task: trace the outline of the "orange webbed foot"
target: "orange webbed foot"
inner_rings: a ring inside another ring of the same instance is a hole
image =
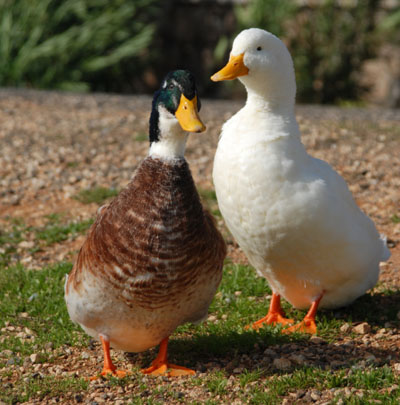
[[[195,371],[185,367],[176,365],[171,363],[163,363],[153,364],[156,362],[153,362],[152,366],[146,369],[142,369],[141,371],[143,374],[155,376],[165,376],[172,377],[188,375],[195,375]]]
[[[286,328],[282,330],[282,333],[286,334],[295,333],[295,332],[300,333],[317,334],[317,328],[316,323],[314,319],[308,319],[304,319],[299,323],[290,327]]]
[[[274,292],[271,299],[270,307],[267,315],[255,322],[251,325],[246,325],[245,330],[252,328],[255,330],[259,330],[261,328],[265,325],[273,325],[280,324],[285,326],[289,324],[293,324],[295,320],[291,319],[285,318],[280,303],[280,296]]]
[[[102,372],[97,376],[93,376],[89,378],[91,382],[98,379],[102,376],[104,377],[110,375],[118,378],[122,378],[129,374],[129,372],[121,370],[117,370],[112,361],[110,355],[110,343],[109,338],[103,335],[99,335],[100,340],[102,344],[103,351],[104,357],[104,364]]]
[[[304,318],[301,322],[288,328],[282,330],[282,333],[288,334],[296,332],[300,333],[317,334],[317,328],[315,320],[316,315],[319,304],[323,296],[324,292],[314,301],[313,301],[311,306],[308,312]]]
[[[123,378],[130,374],[128,371],[121,370],[108,368],[107,369],[103,368],[102,372],[98,376],[94,376],[90,377],[90,381],[94,381],[102,377],[106,377],[111,376],[119,378]]]
[[[284,326],[293,324],[294,320],[293,319],[285,318],[282,314],[278,313],[273,313],[269,312],[266,316],[262,318],[250,325],[248,325],[244,328],[247,330],[251,328],[255,330],[259,330],[260,329],[266,325],[275,325],[280,324]]]
[[[167,362],[167,354],[168,338],[166,338],[161,341],[158,355],[149,368],[140,370],[143,374],[155,376],[164,376],[173,377],[187,375],[195,375],[195,371],[182,366],[177,365]]]

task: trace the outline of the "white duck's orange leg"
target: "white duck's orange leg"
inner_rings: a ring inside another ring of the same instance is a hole
[[[167,352],[168,342],[169,338],[166,338],[161,341],[160,345],[159,352],[155,360],[153,360],[152,365],[146,369],[141,369],[142,373],[157,376],[161,375],[170,377],[172,376],[195,375],[195,371],[187,368],[170,363],[168,363],[167,358]]]
[[[308,312],[302,321],[299,323],[283,330],[282,332],[287,334],[295,332],[314,334],[318,333],[317,332],[317,328],[315,320],[317,310],[320,302],[323,296],[323,292],[312,304]]]
[[[110,344],[108,339],[101,335],[99,336],[101,341],[104,355],[104,364],[103,369],[101,373],[102,376],[105,376],[109,374],[113,375],[113,376],[121,378],[127,376],[128,372],[121,370],[117,370],[113,363],[112,362],[110,355]],[[96,380],[99,376],[95,376],[90,378],[90,380]]]
[[[280,295],[273,292],[270,304],[269,310],[266,316],[253,323],[252,325],[248,325],[245,329],[249,329],[251,327],[256,330],[262,328],[264,324],[270,324],[274,325],[279,324],[286,325],[295,323],[293,319],[285,318],[280,302]]]

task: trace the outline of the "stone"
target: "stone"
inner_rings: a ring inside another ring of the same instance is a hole
[[[304,365],[305,363],[305,356],[301,354],[294,354],[290,356],[290,360],[299,365]]]
[[[34,247],[35,246],[35,242],[31,241],[21,241],[18,245],[18,247],[25,249],[30,249]]]
[[[286,370],[290,369],[291,365],[292,365],[290,360],[286,358],[275,358],[273,362],[274,367],[278,369],[279,370]]]
[[[11,350],[7,349],[4,350],[0,352],[0,357],[9,357],[14,353]]]
[[[317,344],[321,344],[325,343],[325,340],[317,336],[312,336],[309,341],[312,343]]]
[[[42,363],[44,359],[42,354],[40,353],[34,353],[29,356],[30,360],[33,364],[37,364]]]
[[[371,330],[371,326],[367,323],[365,322],[353,327],[353,332],[357,333],[358,334],[366,334],[370,332]]]
[[[312,391],[310,395],[312,400],[315,401],[319,400],[321,396],[321,392],[317,390],[313,391]]]
[[[89,359],[91,357],[90,354],[84,351],[83,353],[82,351],[81,358],[84,359]]]
[[[340,331],[344,333],[348,333],[351,329],[351,327],[349,323],[347,323],[343,324],[340,328]]]
[[[54,348],[54,344],[51,342],[47,342],[44,347],[45,347],[45,349],[50,351],[51,350]]]
[[[209,315],[207,319],[207,321],[211,322],[215,322],[217,321],[217,317],[214,315]]]
[[[273,350],[269,348],[267,348],[264,352],[264,354],[268,356],[275,357],[277,356],[277,353]]]
[[[75,394],[74,398],[77,403],[82,403],[83,401],[83,395],[81,394]]]

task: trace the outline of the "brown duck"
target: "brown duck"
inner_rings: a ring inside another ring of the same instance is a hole
[[[110,358],[110,346],[130,352],[140,352],[160,344],[159,354],[148,369],[142,370],[145,374],[162,375],[194,374],[193,370],[168,363],[167,356],[168,338],[179,325],[188,322],[199,322],[205,318],[209,307],[221,279],[223,262],[226,254],[226,246],[210,214],[203,209],[184,155],[187,132],[203,132],[205,128],[198,115],[200,105],[193,75],[189,71],[178,70],[168,74],[154,96],[150,121],[150,154],[141,164],[131,182],[109,205],[101,208],[80,251],[76,262],[66,282],[65,295],[68,311],[72,320],[77,323],[91,336],[101,341],[104,352],[104,365],[102,375],[110,374],[124,376],[127,372],[116,369]]]

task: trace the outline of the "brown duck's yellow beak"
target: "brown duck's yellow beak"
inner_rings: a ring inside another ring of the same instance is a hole
[[[231,56],[226,66],[212,76],[211,75],[211,80],[216,82],[226,80],[232,80],[238,77],[243,76],[248,74],[249,70],[245,65],[243,60],[244,58],[244,53],[236,56]]]
[[[179,105],[175,115],[179,122],[183,130],[190,132],[203,132],[206,128],[200,119],[198,114],[197,101],[197,95],[191,100],[187,99],[182,93]]]

